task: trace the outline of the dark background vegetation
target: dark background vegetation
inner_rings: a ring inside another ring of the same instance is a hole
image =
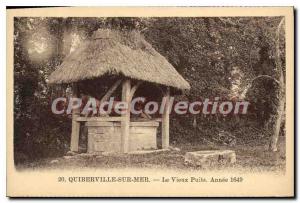
[[[89,38],[97,28],[107,28],[124,30],[133,29],[140,31],[148,42],[172,64],[177,70],[191,85],[191,91],[176,97],[177,101],[183,99],[191,102],[205,98],[213,98],[217,96],[227,100],[241,99],[250,101],[251,110],[247,115],[229,116],[225,117],[221,115],[172,115],[171,120],[170,132],[171,146],[180,143],[196,143],[203,144],[214,141],[213,137],[222,132],[227,132],[236,137],[238,145],[264,145],[270,136],[268,128],[270,116],[276,111],[277,102],[275,95],[278,88],[273,79],[277,77],[275,67],[275,32],[282,17],[228,18],[69,18],[28,18],[22,17],[14,19],[14,143],[15,161],[19,162],[47,157],[61,156],[69,149],[71,126],[70,116],[62,115],[56,115],[51,112],[51,102],[53,98],[65,95],[67,85],[50,87],[47,83],[48,77],[70,52],[76,40],[81,42]],[[280,43],[281,59],[285,70],[285,64],[284,39]],[[254,79],[261,75],[268,75],[271,79]]]

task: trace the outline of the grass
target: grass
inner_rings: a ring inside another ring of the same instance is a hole
[[[30,169],[75,169],[100,168],[104,169],[107,168],[145,168],[168,169],[191,170],[211,170],[211,168],[207,169],[204,169],[188,166],[184,164],[184,154],[189,151],[194,151],[216,149],[228,149],[235,150],[237,158],[236,164],[214,169],[217,170],[232,169],[237,169],[243,171],[265,171],[284,172],[286,159],[285,154],[285,140],[283,136],[279,141],[279,152],[270,152],[266,150],[265,145],[238,145],[233,147],[213,145],[185,144],[179,144],[176,147],[180,148],[180,151],[166,151],[148,154],[130,155],[91,156],[77,156],[67,159],[60,157],[55,159],[51,158],[42,159],[37,161],[24,163],[17,165],[17,170]]]

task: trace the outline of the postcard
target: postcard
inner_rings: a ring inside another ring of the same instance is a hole
[[[7,8],[7,196],[12,197],[294,197],[294,7],[52,7],[48,8]]]

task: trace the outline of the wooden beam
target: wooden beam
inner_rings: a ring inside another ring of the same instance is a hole
[[[169,86],[164,94],[165,102],[165,106],[162,117],[162,149],[166,149],[169,148],[169,119],[170,97],[170,91]]]
[[[95,121],[108,122],[118,121],[122,121],[124,119],[121,117],[77,117],[76,121],[79,122]]]
[[[80,108],[77,108],[72,110],[72,128],[71,137],[70,150],[76,152],[78,151],[79,145],[79,140],[80,128],[80,124],[81,123],[77,122],[77,119],[80,115]],[[78,86],[75,82],[72,87],[72,97],[77,98],[78,96]]]
[[[126,112],[121,115],[123,116],[120,116],[124,119],[121,122],[121,152],[126,153],[128,153],[129,149],[129,136],[130,118],[130,106],[131,101],[130,97],[131,89],[131,83],[129,79],[125,79],[127,80],[123,81],[122,88],[122,102],[126,102],[128,107],[127,108]]]
[[[108,100],[110,97],[121,83],[122,82],[121,78],[120,80],[117,80],[110,88],[102,98],[101,97],[100,104]]]
[[[122,80],[120,80],[122,79],[118,80],[115,82],[101,99],[99,102],[99,106],[100,105],[104,102],[108,100],[120,84],[121,84]],[[105,113],[102,115],[100,115],[100,111],[98,111],[97,115],[100,116],[106,116],[106,113]]]
[[[130,99],[131,101],[135,93],[138,88],[142,83],[141,81],[138,81],[136,85],[131,88],[130,95]]]

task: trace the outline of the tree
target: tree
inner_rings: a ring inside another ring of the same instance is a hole
[[[14,41],[14,59],[15,127],[15,144],[21,146],[24,153],[31,153],[32,149],[38,149],[43,152],[51,148],[57,151],[61,151],[68,148],[69,126],[68,118],[56,118],[49,110],[49,104],[53,95],[62,96],[61,92],[47,85],[47,78],[71,51],[77,48],[81,42],[91,37],[94,31],[100,28],[127,30],[135,29],[143,34],[148,42],[170,62],[177,70],[191,85],[191,91],[175,97],[176,100],[186,100],[193,101],[205,98],[213,98],[217,96],[227,100],[236,97],[244,99],[241,95],[248,92],[250,85],[266,78],[279,85],[282,90],[284,89],[285,58],[283,51],[284,41],[281,34],[283,22],[279,17],[237,17],[195,18],[191,17],[183,18],[80,18],[73,17],[63,18],[31,18],[15,18]],[[196,142],[204,136],[209,137],[221,130],[226,130],[234,134],[260,119],[249,118],[247,114],[244,119],[233,122],[234,118],[200,114],[196,116],[186,115],[175,115],[171,117],[171,140],[181,139],[186,142]],[[272,119],[266,118],[272,129],[272,136],[270,140],[270,149],[275,151],[284,108],[283,91],[275,97],[283,103],[274,105],[278,111],[272,111]],[[246,133],[241,133],[241,139],[246,139],[245,136],[253,136],[245,129]],[[265,93],[270,98],[272,93],[265,88]],[[262,86],[251,85],[255,89],[262,89]]]
[[[280,34],[282,27],[283,29],[284,22],[284,18],[282,18],[278,26],[276,33],[276,51],[275,60],[276,64],[277,80],[279,84],[279,89],[277,97],[279,98],[279,103],[278,105],[276,114],[271,118],[275,120],[271,138],[270,140],[269,149],[274,152],[277,151],[277,144],[279,136],[281,124],[283,119],[282,120],[283,113],[284,115],[285,96],[284,92],[285,88],[284,83],[284,74],[282,66],[280,50]]]

